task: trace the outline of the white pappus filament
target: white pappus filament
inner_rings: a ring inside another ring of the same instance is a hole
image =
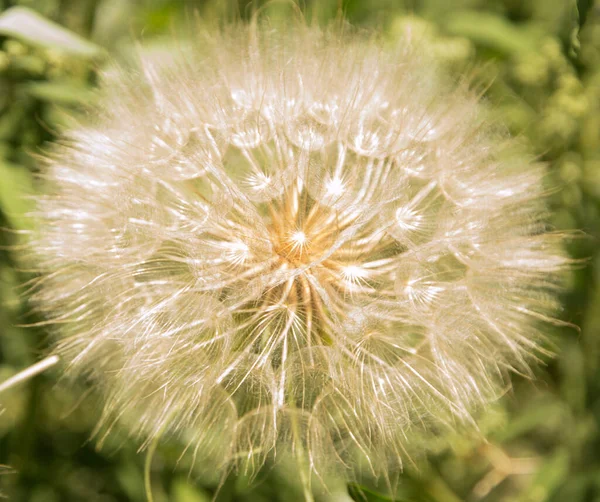
[[[316,473],[337,466],[350,473],[367,465],[376,475],[403,461],[412,436],[472,421],[472,410],[496,397],[509,370],[524,372],[540,349],[540,321],[553,322],[561,271],[567,266],[560,235],[546,232],[542,179],[544,171],[490,123],[476,96],[463,85],[448,86],[430,58],[406,39],[393,51],[354,35],[339,36],[304,27],[288,31],[239,28],[190,41],[190,49],[175,48],[169,56],[141,51],[138,70],[113,69],[105,73],[99,103],[48,152],[43,172],[46,182],[38,201],[39,229],[32,244],[41,275],[33,300],[56,327],[59,354],[76,374],[90,376],[106,393],[105,425],[123,415],[147,441],[166,431],[184,433],[196,453],[214,457],[219,463],[255,469],[284,449]]]

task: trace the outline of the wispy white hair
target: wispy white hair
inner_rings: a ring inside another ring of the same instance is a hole
[[[133,431],[148,440],[164,434],[185,432],[192,450],[215,456],[223,465],[254,469],[284,450],[315,473],[336,465],[351,473],[358,464],[378,474],[403,461],[412,436],[472,422],[472,411],[498,396],[510,371],[529,373],[529,363],[541,352],[541,326],[553,320],[561,272],[567,264],[560,234],[547,232],[542,169],[500,128],[492,124],[476,93],[438,73],[435,62],[407,37],[393,50],[355,35],[334,35],[310,28],[277,29],[236,27],[217,34],[199,35],[186,46],[164,51],[141,51],[137,70],[114,68],[104,74],[99,103],[48,152],[43,173],[46,182],[38,201],[39,232],[33,244],[42,276],[34,300],[59,333],[57,350],[76,374],[88,376],[106,392],[105,426],[126,415]]]

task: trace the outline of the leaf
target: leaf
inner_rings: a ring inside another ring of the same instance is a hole
[[[363,486],[355,484],[351,484],[349,487],[349,492],[352,497],[355,501],[364,502],[394,502],[394,500],[382,494],[377,493]],[[399,502],[404,502],[402,501],[396,501]]]
[[[430,496],[426,495],[424,489],[412,480],[404,477],[398,488],[398,492],[393,498],[388,495],[377,492],[362,485],[354,483],[348,485],[348,491],[353,500],[360,502],[431,502]]]
[[[580,10],[578,2],[573,0],[571,5],[568,9],[565,22],[566,26],[565,31],[565,38],[567,39],[568,47],[567,51],[570,57],[575,58],[581,49],[580,36],[580,31],[582,24],[582,13]]]
[[[174,502],[210,502],[211,498],[203,491],[199,488],[195,487],[188,481],[184,479],[178,479],[173,484],[171,497]]]
[[[549,500],[554,493],[565,481],[569,475],[569,464],[570,458],[568,452],[564,449],[558,449],[548,458],[544,462],[536,473],[530,486],[519,496],[519,501],[526,502],[539,502]]]
[[[578,17],[579,28],[581,29],[584,25],[586,23],[589,12],[593,6],[595,0],[577,0],[576,5]]]
[[[68,53],[88,58],[100,57],[103,53],[102,48],[76,34],[45,18],[36,12],[26,7],[12,7],[0,14],[0,35],[16,38],[27,43],[48,48],[54,48],[62,50]]]
[[[462,11],[451,15],[445,25],[447,31],[453,35],[469,38],[477,45],[491,49],[507,56],[529,50],[535,50],[538,37],[527,29],[519,28],[507,20],[494,14],[474,11]]]
[[[33,192],[32,176],[28,169],[22,166],[15,165],[2,160],[0,160],[0,208],[10,223],[12,228],[18,230],[22,230],[31,228],[31,224],[26,214],[31,210],[32,204],[30,196]]]
[[[41,100],[63,105],[76,105],[88,103],[95,98],[95,93],[88,87],[76,82],[68,81],[43,81],[39,82],[32,82],[25,85],[26,91],[32,96]]]
[[[494,434],[496,441],[502,443],[522,437],[535,431],[550,431],[551,434],[556,434],[563,427],[565,422],[568,418],[568,410],[562,401],[549,394],[546,394],[537,398],[533,396],[529,396],[529,402],[520,409],[518,414],[511,419],[506,427]]]

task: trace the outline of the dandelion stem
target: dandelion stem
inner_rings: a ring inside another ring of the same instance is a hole
[[[20,383],[33,377],[51,367],[59,361],[59,357],[56,355],[52,355],[32,365],[9,378],[0,384],[0,393]]]
[[[147,502],[153,502],[152,488],[151,483],[151,466],[152,462],[159,440],[161,436],[159,434],[150,444],[146,455],[144,467],[144,486],[147,498]]]

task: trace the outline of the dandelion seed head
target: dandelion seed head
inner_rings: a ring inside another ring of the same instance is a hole
[[[355,35],[338,36],[303,27],[288,31],[240,28],[197,40],[164,56],[142,51],[138,70],[115,69],[105,72],[99,103],[48,152],[43,174],[46,181],[38,202],[39,229],[34,244],[41,277],[33,300],[56,327],[59,352],[74,373],[92,378],[107,394],[103,423],[110,429],[116,416],[126,416],[146,441],[166,432],[183,434],[194,452],[214,457],[221,465],[255,470],[284,449],[317,473],[334,466],[353,474],[366,467],[377,475],[406,461],[411,436],[473,422],[473,411],[498,396],[510,370],[526,372],[541,348],[540,322],[552,322],[561,272],[566,266],[561,235],[546,233],[542,169],[491,124],[473,92],[462,85],[450,86],[431,60],[407,39],[391,51]]]

